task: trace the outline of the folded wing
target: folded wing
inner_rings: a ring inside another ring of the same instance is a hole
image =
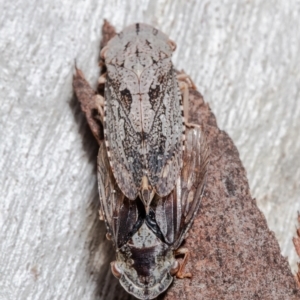
[[[183,158],[183,167],[181,171],[181,175],[177,181],[176,186],[172,192],[168,196],[161,198],[157,198],[153,204],[153,209],[155,213],[156,220],[167,243],[171,244],[174,249],[178,248],[182,242],[186,233],[190,228],[199,208],[204,187],[208,167],[209,157],[209,152],[204,135],[200,128],[195,128],[186,130],[186,147]]]

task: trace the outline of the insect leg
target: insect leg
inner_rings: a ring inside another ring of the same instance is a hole
[[[99,113],[100,117],[100,119],[103,125],[104,113],[104,97],[98,94],[95,97],[94,101],[95,105],[95,107]]]
[[[196,89],[195,85],[192,80],[188,75],[184,73],[181,73],[177,75],[177,79],[179,83],[179,87],[181,91],[182,95],[183,108],[185,120],[185,125],[188,127],[193,127],[191,128],[199,127],[199,125],[194,123],[190,123],[188,122],[189,110],[189,89]]]
[[[169,38],[168,43],[172,49],[172,51],[175,51],[177,47],[176,43],[172,40],[170,40]]]
[[[191,278],[192,276],[192,274],[190,273],[185,273],[184,270],[186,264],[189,256],[189,250],[186,248],[180,248],[175,251],[175,256],[176,256],[184,254],[184,257],[182,263],[180,265],[178,272],[176,273],[176,277],[181,279],[186,278]]]
[[[103,125],[104,117],[104,98],[102,95],[98,94],[97,95],[95,99],[95,105],[98,112],[100,116],[100,119]],[[98,80],[98,91],[105,88],[104,87],[104,86],[106,82],[106,74],[108,73],[105,73],[101,75]]]
[[[98,84],[101,85],[105,84],[106,80],[106,73],[105,73],[101,75],[98,80]]]
[[[105,60],[105,56],[107,49],[108,51],[108,47],[106,44],[106,46],[102,48],[100,53],[100,57]]]
[[[190,76],[182,71],[182,73],[177,74],[177,79],[179,82],[182,81],[187,83],[188,84],[188,88],[194,89],[195,90],[197,89],[196,86]]]

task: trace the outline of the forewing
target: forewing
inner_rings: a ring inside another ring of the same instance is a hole
[[[208,159],[209,151],[203,133],[200,128],[195,128],[186,130],[186,148],[183,157],[183,167],[181,171],[181,174],[177,181],[176,186],[172,192],[166,197],[156,199],[155,206],[155,214],[157,223],[167,243],[172,244],[175,250],[179,247],[186,233],[190,227],[199,208],[205,181],[209,161]]]
[[[117,79],[117,75],[116,78],[112,78],[108,77],[105,87],[105,113],[104,134],[111,167],[117,182],[121,190],[128,198],[133,200],[137,197],[141,183],[142,175],[143,157],[141,153],[140,154],[141,135],[136,132],[132,126],[129,116],[129,105],[131,102],[131,95],[127,89],[121,90],[121,84]],[[108,66],[108,69],[115,68],[112,66]]]
[[[172,190],[179,175],[182,163],[182,158],[184,126],[182,115],[181,96],[174,70],[172,66],[168,72],[159,73],[161,69],[167,69],[167,67],[162,67],[158,69],[158,80],[159,84],[155,87],[161,91],[159,93],[151,92],[151,103],[154,110],[154,116],[151,128],[149,129],[146,141],[147,147],[147,159],[149,179],[150,183],[155,189],[158,195],[162,197],[168,195]]]
[[[182,163],[182,144],[184,125],[182,120],[181,97],[176,78],[170,58],[165,58],[145,69],[139,81],[133,72],[124,68],[108,65],[109,74],[105,88],[105,138],[109,154],[110,163],[117,182],[123,193],[130,199],[135,199],[140,191],[143,175],[147,176],[150,184],[161,197],[170,193],[174,186],[179,174]]]
[[[108,232],[111,236],[115,246],[119,248],[126,242],[138,218],[138,212],[136,202],[132,201],[125,197],[119,188],[110,167],[106,149],[103,141],[100,145],[98,156],[98,187],[99,191],[101,208],[104,214],[105,221]]]

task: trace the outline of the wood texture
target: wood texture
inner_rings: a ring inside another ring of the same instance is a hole
[[[192,78],[217,117],[219,127],[230,135],[238,149],[249,180],[252,196],[266,216],[270,229],[274,231],[284,256],[288,256],[294,272],[297,258],[292,242],[300,200],[300,142],[299,138],[300,118],[299,92],[300,10],[298,1],[213,1],[138,1],[120,1],[110,2],[89,0],[84,2],[60,1],[18,1],[1,3],[0,30],[0,97],[1,101],[0,136],[0,195],[0,299],[126,299],[110,272],[108,262],[114,255],[111,244],[105,240],[105,229],[97,214],[98,200],[96,178],[96,164],[97,146],[76,101],[72,100],[72,80],[75,59],[95,87],[99,72],[97,65],[103,18],[110,20],[119,30],[136,21],[143,21],[159,28],[178,43],[173,62],[178,69],[183,68]]]

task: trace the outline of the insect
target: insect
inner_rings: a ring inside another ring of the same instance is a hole
[[[101,55],[105,62],[107,73],[100,77],[99,82],[105,84],[105,97],[98,97],[98,107],[104,126],[104,135],[109,162],[118,185],[124,195],[129,199],[134,200],[139,196],[147,210],[155,194],[163,197],[169,194],[174,187],[182,166],[183,141],[185,137],[185,126],[181,92],[180,87],[185,91],[186,89],[185,76],[177,75],[172,65],[171,56],[176,47],[175,43],[169,39],[166,35],[149,25],[137,23],[126,28],[109,41],[106,47],[101,51]]]
[[[140,299],[153,299],[168,288],[175,275],[180,278],[192,276],[183,272],[188,256],[188,251],[180,246],[199,208],[207,170],[209,153],[201,127],[188,123],[182,112],[187,116],[188,110],[188,88],[194,86],[185,84],[186,74],[178,76],[171,63],[171,54],[175,47],[175,43],[169,40],[166,35],[151,26],[143,24],[136,24],[126,28],[123,32],[115,36],[100,53],[105,60],[107,73],[99,79],[100,87],[105,83],[104,97],[94,92],[85,79],[82,72],[76,68],[73,84],[77,95],[92,131],[100,146],[98,157],[98,183],[101,207],[100,214],[105,221],[107,229],[107,236],[113,243],[116,250],[116,260],[110,264],[112,271],[127,292]],[[179,254],[184,254],[183,262],[179,263],[175,257]],[[104,140],[102,130],[102,123],[104,128]],[[183,136],[185,140],[183,150]]]
[[[204,184],[208,161],[208,150],[200,128],[187,129],[187,140],[183,158],[183,167],[174,189],[168,196],[163,197],[155,196],[147,213],[143,204],[138,197],[134,202],[127,198],[120,190],[110,167],[107,153],[104,142],[101,143],[98,156],[98,181],[101,207],[105,220],[109,239],[111,239],[116,249],[116,261],[111,263],[112,272],[118,279],[126,291],[139,299],[153,299],[167,289],[171,283],[175,274],[180,278],[192,276],[184,273],[184,268],[188,255],[187,249],[179,248],[188,230],[191,225],[199,207]],[[181,265],[175,258],[176,254],[186,254]]]

